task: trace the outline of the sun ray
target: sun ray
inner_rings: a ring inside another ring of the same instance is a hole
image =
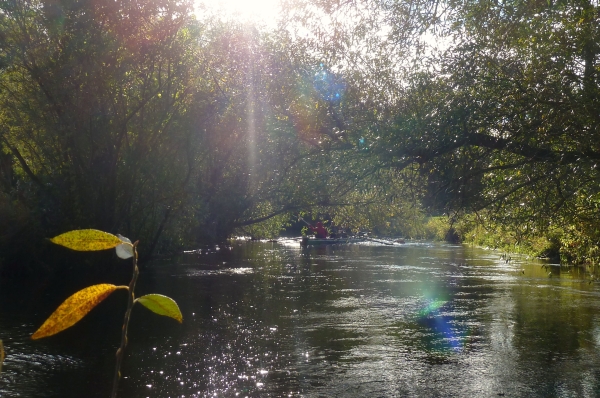
[[[216,14],[226,19],[233,19],[245,22],[250,22],[272,26],[276,23],[281,13],[281,7],[280,0],[197,0],[195,2],[197,13],[207,12]]]

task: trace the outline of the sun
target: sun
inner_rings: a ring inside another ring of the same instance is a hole
[[[280,0],[195,0],[196,12],[201,13],[205,12],[217,14],[227,19],[231,18],[237,20],[244,22],[251,22],[263,24],[270,26],[274,26],[281,15],[281,7]]]

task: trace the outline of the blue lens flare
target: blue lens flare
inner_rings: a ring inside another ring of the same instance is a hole
[[[425,345],[428,350],[442,353],[445,352],[463,351],[469,332],[468,330],[460,330],[454,315],[446,315],[453,312],[447,309],[452,304],[447,301],[441,300],[432,300],[417,314],[417,324],[428,329],[430,333],[427,334],[428,337]]]
[[[346,88],[346,86],[342,78],[328,70],[323,64],[320,64],[313,77],[313,86],[322,99],[333,103],[338,104],[341,100]]]

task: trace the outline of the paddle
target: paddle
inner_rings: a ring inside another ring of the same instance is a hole
[[[303,221],[308,227],[312,229],[312,225],[305,220],[299,215],[298,214],[298,219]],[[304,239],[308,239],[308,237],[307,236],[303,236],[301,239],[301,245],[304,245],[305,247]]]
[[[300,216],[298,216],[298,219],[302,221],[306,224],[307,224],[307,226],[311,227],[312,225],[305,220]]]

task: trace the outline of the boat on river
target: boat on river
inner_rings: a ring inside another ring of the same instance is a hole
[[[362,237],[326,238],[315,238],[303,237],[300,242],[302,247],[315,246],[327,245],[344,244],[349,244],[362,242],[366,240],[366,239]]]

